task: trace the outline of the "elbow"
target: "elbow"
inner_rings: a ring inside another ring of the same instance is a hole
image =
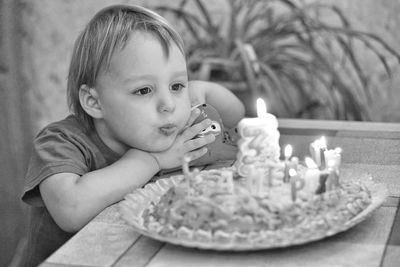
[[[75,208],[67,207],[60,207],[60,209],[56,212],[50,213],[56,224],[64,231],[70,233],[76,233],[86,225],[90,219],[89,219],[85,216],[81,214],[84,214]]]
[[[245,111],[245,106],[241,99],[232,93],[230,94],[234,97],[232,97],[229,102],[230,103],[227,108],[228,109],[226,113],[227,114],[226,119],[226,123],[225,125],[229,128],[231,128],[237,126],[238,122],[242,119],[244,118],[246,110]]]
[[[77,221],[73,221],[72,220],[68,221],[56,222],[57,225],[64,231],[70,233],[75,233],[82,229],[85,224],[82,224]]]
[[[237,109],[237,116],[238,118],[236,124],[243,118],[244,118],[245,114],[245,107],[242,101],[240,100],[238,100]]]
[[[50,214],[54,222],[65,232],[73,233],[78,231],[89,222],[92,217],[94,217],[96,210],[93,209],[93,202],[88,201],[88,197],[82,197],[81,189],[76,186],[76,180],[81,176],[63,173],[52,176],[43,181],[40,185],[40,193],[46,208]]]

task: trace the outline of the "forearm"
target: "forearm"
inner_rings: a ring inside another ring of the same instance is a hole
[[[216,108],[220,115],[224,124],[227,128],[231,128],[236,126],[237,124],[244,116],[245,111],[243,103],[230,91],[221,91],[211,94],[207,94],[206,98],[206,102]]]
[[[70,232],[74,232],[80,229],[105,208],[112,204],[122,200],[125,195],[133,190],[142,186],[159,171],[157,163],[152,156],[145,152],[130,150],[119,160],[113,164],[104,168],[90,172],[78,178],[70,184],[64,184],[65,188],[59,191],[59,196],[54,196],[46,202],[46,198],[44,197],[45,203],[53,217],[59,226],[66,231]],[[56,197],[58,201],[54,201]]]

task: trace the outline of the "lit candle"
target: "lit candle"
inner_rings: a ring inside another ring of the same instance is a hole
[[[191,160],[190,156],[186,155],[183,157],[182,168],[183,172],[186,177],[189,177],[190,176],[189,163]]]
[[[341,159],[342,149],[338,147],[337,148],[324,151],[325,162],[330,162],[331,167],[335,169],[339,170],[341,162]]]
[[[293,169],[297,170],[298,158],[294,157],[291,159],[290,159],[292,155],[293,151],[293,149],[291,145],[286,145],[284,152],[284,162],[285,166],[284,171],[284,176],[283,181],[287,183],[288,181],[289,183],[289,169],[293,168]]]
[[[297,175],[297,171],[293,169],[290,169],[289,171],[291,187],[291,197],[293,202],[296,201],[297,196],[297,192],[304,188],[305,183],[304,180]]]
[[[312,158],[320,169],[323,169],[325,164],[324,152],[327,150],[326,141],[325,137],[323,135],[321,138],[316,140],[310,144],[310,153]]]
[[[187,187],[188,189],[187,193],[190,194],[191,194],[191,185],[194,179],[196,178],[200,171],[196,168],[193,172],[190,171],[189,166],[190,161],[192,160],[190,156],[185,155],[183,158],[182,163],[182,170],[187,183]]]
[[[305,159],[305,163],[307,167],[307,168],[304,175],[305,185],[306,190],[311,193],[316,193],[317,190],[319,185],[320,173],[321,172],[316,164],[310,157],[306,157]]]
[[[187,183],[187,193],[190,194],[191,182],[191,174],[189,168],[189,163],[191,160],[190,156],[186,155],[183,157],[182,166],[182,170]]]
[[[266,107],[264,102],[260,97],[257,101],[257,118],[245,118],[240,121],[238,125],[238,131],[240,138],[238,142],[238,146],[239,150],[237,154],[237,159],[235,166],[239,174],[244,177],[249,176],[251,168],[260,168],[264,169],[264,173],[267,173],[269,166],[265,163],[268,161],[278,161],[280,155],[279,138],[278,123],[275,116],[266,112]]]
[[[331,190],[335,188],[339,187],[339,169],[335,167],[336,163],[334,160],[331,160],[327,162],[328,168],[328,177],[326,183],[326,190]]]

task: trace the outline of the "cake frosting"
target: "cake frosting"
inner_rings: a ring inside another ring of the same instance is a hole
[[[145,226],[153,231],[166,236],[177,235],[182,238],[202,240],[216,240],[231,239],[232,234],[238,238],[242,235],[246,236],[269,231],[279,231],[296,228],[300,229],[326,232],[337,225],[341,225],[355,216],[371,203],[371,196],[368,188],[361,183],[352,182],[339,184],[340,186],[328,191],[318,194],[308,191],[305,187],[298,192],[298,197],[293,202],[290,183],[285,183],[276,179],[273,187],[263,183],[264,189],[261,194],[253,194],[248,190],[247,181],[237,173],[235,167],[188,173],[179,183],[172,187],[163,194],[157,203],[153,203],[143,212],[143,222]],[[231,178],[233,183],[228,182]]]

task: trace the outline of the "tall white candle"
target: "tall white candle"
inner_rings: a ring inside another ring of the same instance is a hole
[[[239,151],[237,155],[237,159],[235,166],[239,174],[244,177],[249,176],[251,168],[260,168],[264,169],[264,173],[268,173],[269,166],[264,162],[271,161],[278,161],[280,156],[279,137],[280,135],[278,129],[277,131],[278,123],[276,117],[271,114],[266,112],[266,107],[264,101],[260,97],[257,101],[257,113],[259,115],[255,118],[245,118],[240,121],[238,125],[238,132],[240,137],[238,144]]]

